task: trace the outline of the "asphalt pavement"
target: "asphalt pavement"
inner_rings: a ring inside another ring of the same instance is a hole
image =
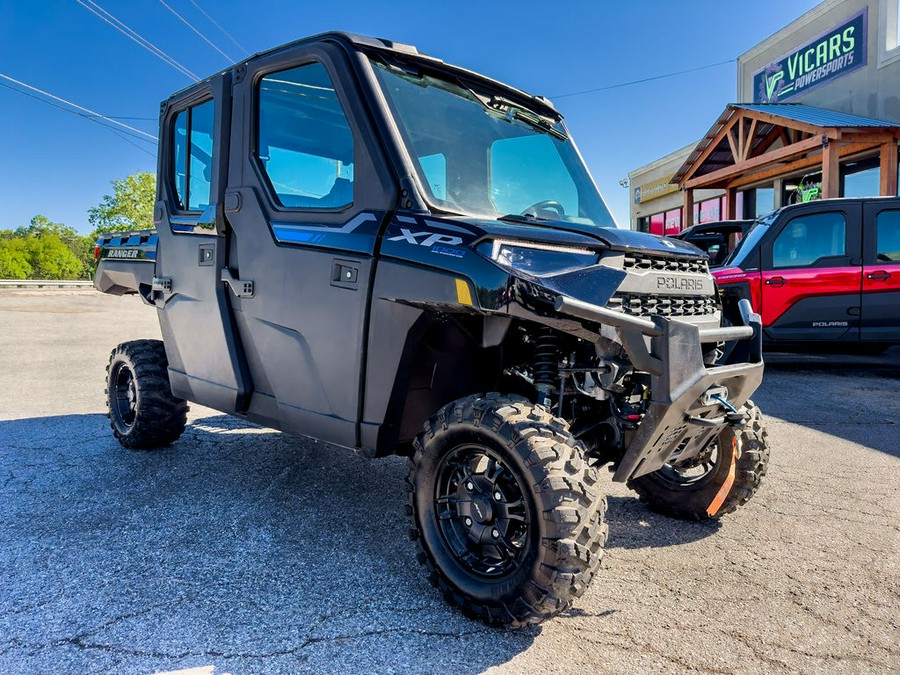
[[[0,291],[0,673],[152,673],[189,669],[204,673],[673,673],[897,673],[900,669],[900,347],[879,355],[769,354],[764,384],[754,398],[766,416],[773,459],[761,490],[748,505],[718,523],[683,523],[650,512],[623,486],[608,480],[610,535],[603,570],[572,610],[538,627],[502,632],[465,618],[429,586],[406,535],[402,459],[367,460],[336,446],[284,435],[194,405],[184,437],[164,452],[129,452],[115,443],[104,415],[103,380],[108,353],[121,340],[160,336],[155,312],[133,298],[116,298],[89,291]]]

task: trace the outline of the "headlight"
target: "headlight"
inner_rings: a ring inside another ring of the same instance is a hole
[[[526,273],[538,277],[550,276],[581,269],[597,263],[599,259],[598,253],[587,249],[549,244],[517,241],[494,240],[480,243],[476,248],[478,252],[502,266]]]

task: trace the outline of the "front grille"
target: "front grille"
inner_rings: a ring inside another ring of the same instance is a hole
[[[644,253],[626,253],[624,257],[624,268],[642,271],[691,272],[690,273],[708,274],[708,261],[701,258],[680,259],[651,255]]]
[[[656,315],[668,317],[673,316],[704,316],[714,314],[717,310],[715,298],[711,296],[684,296],[656,295],[629,293],[616,293],[606,306],[610,309],[634,316],[651,316]]]

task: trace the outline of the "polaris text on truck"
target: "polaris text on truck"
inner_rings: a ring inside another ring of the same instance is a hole
[[[161,105],[156,230],[102,237],[95,285],[105,293],[137,293],[158,312],[164,340],[127,342],[113,350],[106,379],[113,434],[126,448],[149,449],[169,445],[184,431],[188,400],[271,427],[358,450],[373,457],[402,453],[409,458],[407,510],[419,560],[448,600],[488,623],[512,626],[538,622],[565,610],[585,589],[600,566],[607,529],[599,468],[606,465],[655,509],[688,519],[718,518],[750,500],[766,470],[768,449],[759,410],[748,400],[762,378],[760,322],[745,300],[724,320],[705,254],[683,242],[617,229],[559,115],[550,102],[386,40],[327,33],[256,55],[173,96]]]

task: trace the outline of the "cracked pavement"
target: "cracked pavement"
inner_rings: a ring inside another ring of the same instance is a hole
[[[484,627],[445,604],[416,563],[403,512],[405,464],[398,458],[369,461],[331,445],[293,438],[193,405],[186,434],[171,449],[148,453],[124,451],[113,439],[104,415],[103,378],[109,351],[121,340],[159,336],[156,313],[136,300],[88,292],[0,291],[0,673],[147,673],[205,667],[220,673],[382,672],[543,673],[592,672],[810,673],[899,672],[900,603],[900,346],[878,356],[768,355],[765,381],[755,397],[767,420],[773,458],[759,494],[746,506],[717,524],[677,522],[650,512],[624,487],[608,479],[610,535],[603,570],[571,611],[539,627],[509,632]]]

